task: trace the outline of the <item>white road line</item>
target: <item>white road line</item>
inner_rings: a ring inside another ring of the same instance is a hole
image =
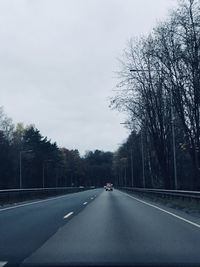
[[[6,265],[8,263],[5,261],[0,261],[0,267],[2,267]]]
[[[91,197],[91,201],[92,200],[95,198]]]
[[[65,195],[63,196],[55,197],[43,200],[36,201],[23,204],[18,204],[20,205],[13,204],[16,206],[13,206],[5,208],[0,208],[0,212],[8,210],[22,207],[35,204],[45,202],[51,201],[57,199],[63,198],[67,196]]]
[[[198,228],[200,228],[200,225],[184,218],[173,213],[159,207],[155,205],[149,203],[145,201],[139,199],[128,194],[124,193],[120,191],[119,191],[120,193],[125,195],[135,200],[137,200],[137,201],[152,207],[161,211],[170,215],[183,221],[194,226]]]
[[[88,202],[84,202],[83,205],[87,205]]]
[[[69,213],[62,218],[65,219],[66,219],[72,215],[73,215],[74,212],[71,212]]]

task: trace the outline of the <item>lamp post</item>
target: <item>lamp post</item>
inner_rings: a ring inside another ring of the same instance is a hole
[[[31,150],[22,150],[24,151],[20,151],[19,154],[19,162],[20,160],[19,164],[20,162],[19,175],[19,188],[22,189],[22,154],[25,153],[30,153],[33,151]]]
[[[130,151],[131,153],[131,185],[133,188],[134,184],[133,173],[133,151],[132,147]]]
[[[45,160],[43,161],[43,165],[42,178],[42,186],[44,189],[45,183],[45,163],[51,162],[54,160],[50,159],[49,160]]]
[[[146,187],[145,176],[145,166],[144,153],[144,149],[143,134],[143,129],[141,129],[141,147],[142,161],[142,177],[143,187],[145,188]]]
[[[177,170],[176,153],[176,144],[175,135],[174,118],[173,101],[172,94],[172,90],[170,90],[170,97],[171,119],[172,135],[172,142],[173,154],[173,158],[174,174],[174,180],[175,190],[179,189],[178,188],[177,174]],[[130,69],[130,72],[141,72],[145,71],[150,72],[157,71],[161,71],[163,70],[159,70],[149,69],[151,70],[143,69]]]
[[[122,175],[122,186],[127,187],[127,159],[128,158],[124,157],[120,159],[120,161],[122,168],[121,167]],[[124,175],[123,173],[124,171]]]
[[[174,180],[175,190],[179,189],[178,188],[177,173],[176,155],[176,148],[175,135],[174,118],[173,101],[172,96],[172,92],[170,89],[170,97],[171,113],[171,120],[172,134],[172,138],[173,154],[173,158],[174,174]]]
[[[133,164],[133,147],[131,147],[130,149],[131,163],[131,185],[133,188],[134,184],[134,179]],[[132,123],[128,122],[123,122],[125,123],[119,123],[122,125],[129,125]],[[133,146],[133,144],[131,145]]]

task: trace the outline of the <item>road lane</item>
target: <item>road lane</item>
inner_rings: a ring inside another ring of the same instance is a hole
[[[157,205],[153,203],[149,203],[149,202],[143,200],[129,194],[124,192],[120,192],[123,194],[129,197],[138,201],[147,205],[151,207],[153,207],[172,216],[177,218],[198,228],[200,228],[200,223],[196,223],[194,222],[194,218],[191,218],[191,217],[187,219],[187,215],[186,213],[182,214],[182,216],[181,217],[180,210],[178,210],[179,215],[177,213],[176,215],[177,211],[177,210],[171,209],[169,210],[168,211],[166,206],[163,208],[158,206],[159,204]]]
[[[45,201],[41,201],[28,205],[19,206],[12,209],[6,209],[0,210],[0,262],[17,263],[22,261],[40,247],[61,227],[72,217],[66,219],[62,218],[67,214],[73,211],[73,215],[78,213],[86,207],[81,204],[86,201],[90,202],[95,200],[91,200],[91,197],[98,196],[102,190],[98,189],[90,190],[78,193],[69,194],[62,197],[50,199]]]
[[[87,205],[83,211],[72,217],[72,219],[55,233],[45,244],[24,261],[23,265],[30,264],[48,264],[52,263],[59,264],[78,264],[82,263],[87,264],[138,264],[145,263],[158,264],[162,263],[200,264],[200,255],[199,251],[200,241],[200,230],[196,227],[168,214],[129,197],[116,190],[112,192],[104,192],[94,201]]]

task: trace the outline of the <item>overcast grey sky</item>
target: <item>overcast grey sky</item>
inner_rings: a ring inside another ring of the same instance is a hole
[[[175,5],[176,0],[16,0],[0,0],[0,105],[4,106],[5,111],[15,122],[34,123],[42,134],[57,142],[59,146],[64,146],[70,149],[78,148],[82,154],[87,150],[101,149],[113,151],[128,135],[128,131],[119,124],[125,120],[125,116],[109,109],[109,99],[117,81],[114,73],[118,68],[116,57],[120,57],[128,39],[135,36],[148,33],[156,23],[166,17],[169,8]]]

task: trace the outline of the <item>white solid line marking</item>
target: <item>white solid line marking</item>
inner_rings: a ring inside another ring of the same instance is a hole
[[[36,201],[28,203],[16,205],[17,206],[6,207],[8,208],[3,208],[1,209],[0,207],[0,212],[3,211],[4,211],[8,210],[22,207],[35,204],[45,202],[51,201],[57,199],[66,197],[66,195],[63,196],[55,197],[43,200]]]
[[[65,194],[67,195],[57,196],[59,197],[54,197],[42,200],[30,202],[29,203],[21,204],[14,206],[9,207],[0,209],[0,212],[8,210],[22,207],[35,204],[39,203],[46,202],[62,198],[64,198],[68,195],[70,194]]]
[[[42,200],[31,202],[23,204],[16,205],[17,203],[13,204],[15,205],[17,206],[13,206],[5,208],[0,208],[0,212],[13,209],[22,207],[30,205],[33,205],[39,203],[51,201],[57,199],[64,198],[68,195],[70,194],[71,193],[64,195],[56,197],[54,197]]]
[[[83,205],[87,205],[88,202],[84,202]]]
[[[0,267],[2,267],[7,264],[7,261],[0,261]]]
[[[120,193],[125,195],[142,203],[152,207],[161,211],[170,215],[183,221],[194,226],[198,228],[200,228],[200,225],[184,218],[173,213],[163,209],[155,205],[149,203],[145,201],[139,199],[128,194],[124,193],[120,191]]]
[[[71,212],[69,213],[62,218],[66,219],[71,216],[74,212]]]

